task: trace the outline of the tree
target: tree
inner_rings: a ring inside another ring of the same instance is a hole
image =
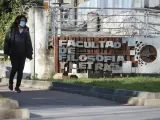
[[[43,0],[0,0],[0,49],[3,49],[3,43],[5,35],[9,27],[10,27],[14,20],[17,15],[21,14],[21,9],[22,5],[24,5],[29,2],[32,3],[36,3],[38,5],[42,6],[43,2]]]

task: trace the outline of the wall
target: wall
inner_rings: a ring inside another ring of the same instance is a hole
[[[32,36],[32,42],[35,49],[35,67],[32,67],[32,69],[35,68],[35,72],[38,76],[36,77],[41,78],[51,78],[53,73],[53,58],[49,56],[48,46],[47,42],[48,44],[48,11],[44,11],[43,9],[35,9],[35,11],[36,12],[32,13],[34,11],[30,10],[29,13],[29,24],[32,31],[30,31]],[[35,41],[34,43],[34,39],[35,37]],[[34,30],[35,27],[35,32]],[[34,45],[35,42],[35,47]],[[34,62],[33,60],[32,62]],[[33,63],[32,64],[33,66]]]
[[[159,0],[149,0],[149,7],[154,7],[159,6],[160,2]],[[154,1],[154,2],[153,3],[153,1]]]
[[[129,8],[133,7],[133,0],[92,0],[88,1],[79,5],[79,7],[84,7],[82,6],[89,7],[103,7],[101,8],[105,7],[103,8],[107,7],[105,8],[110,7],[108,8],[114,7],[121,8],[121,7],[125,8]]]
[[[136,8],[144,8],[145,4],[146,4],[147,0],[134,0],[133,7]]]
[[[144,8],[145,5],[150,7],[154,7],[159,5],[160,3],[160,1],[159,0],[89,0],[91,1],[87,1],[90,3],[89,5],[87,2],[83,3],[79,6],[85,6],[85,3],[87,6],[87,3],[89,8],[90,6],[91,8],[91,3],[92,4],[96,5],[98,7],[109,7],[124,8],[132,8],[130,7],[139,8]],[[99,5],[96,4],[97,2],[98,1],[98,3]]]
[[[71,4],[72,2],[72,0],[65,0],[62,2]]]
[[[5,61],[0,61],[0,78],[3,77],[7,77],[7,79],[10,75],[11,68],[11,64],[10,61],[7,61],[3,62]],[[29,78],[31,75],[31,70],[30,63],[32,63],[28,60],[26,60],[26,61],[23,74],[23,78]],[[16,74],[15,77],[16,79]]]
[[[33,48],[35,48],[35,67],[34,65],[34,58],[32,61],[26,60],[24,71],[24,75],[23,78],[30,77],[34,77],[30,74],[34,71],[33,69],[35,68],[35,72],[38,76],[36,77],[41,78],[46,78],[44,79],[51,78],[52,78],[53,74],[53,63],[54,63],[53,59],[54,58],[49,56],[49,52],[47,48],[48,36],[48,30],[47,25],[48,15],[48,11],[44,11],[43,9],[35,9],[35,11],[34,13],[34,9],[30,9],[28,13],[28,20],[27,27],[28,25],[30,29],[30,33],[32,41]],[[0,77],[9,77],[10,69],[11,71],[11,66],[10,62],[2,62],[4,61],[0,62],[0,72],[1,76]],[[34,45],[35,42],[35,46]],[[35,41],[34,40],[35,38]]]

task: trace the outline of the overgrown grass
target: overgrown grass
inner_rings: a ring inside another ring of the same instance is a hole
[[[93,79],[72,79],[56,80],[52,80],[55,81],[70,83],[81,84],[85,84],[95,86],[110,88],[122,89],[133,90],[143,91],[156,92],[160,92],[160,78],[151,77],[147,77],[139,76],[141,77],[137,77],[121,78],[109,78]]]

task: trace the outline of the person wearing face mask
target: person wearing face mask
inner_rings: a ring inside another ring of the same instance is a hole
[[[13,80],[16,73],[17,71],[17,81],[15,89],[15,91],[19,93],[21,92],[20,88],[21,82],[23,75],[23,71],[25,64],[26,57],[27,58],[31,60],[32,60],[33,49],[32,46],[31,40],[29,32],[29,28],[26,26],[27,20],[27,19],[24,15],[19,15],[21,16],[17,16],[14,22],[8,31],[5,37],[4,44],[4,52],[5,60],[10,56],[11,63],[12,67],[9,80],[9,86],[8,86],[11,91],[13,90]]]

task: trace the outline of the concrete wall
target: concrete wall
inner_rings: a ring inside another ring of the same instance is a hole
[[[160,0],[149,0],[149,7],[154,7],[159,6],[160,2]]]
[[[35,51],[35,66],[33,67],[34,59],[31,61],[30,62],[27,58],[24,70],[24,78],[26,78],[27,76],[34,77],[30,75],[35,67],[35,73],[36,73],[38,78],[52,78],[53,74],[53,63],[54,63],[53,59],[54,58],[49,56],[49,52],[47,48],[48,36],[48,30],[47,25],[48,21],[48,12],[43,10],[44,9],[35,9],[35,13],[33,9],[32,8],[29,12],[28,17],[28,21],[27,25],[28,25],[30,29],[30,33],[32,41],[33,48],[35,48],[34,53]],[[8,76],[9,76],[10,70],[11,70],[11,66],[10,62],[0,62],[0,73],[3,77]],[[34,41],[35,38],[35,42]],[[33,44],[35,43],[35,45]]]
[[[5,61],[7,62],[1,61],[0,62],[0,78],[5,77],[7,77],[7,79],[10,75],[11,68],[11,64],[10,61]],[[23,76],[23,78],[27,78],[31,76],[31,67],[30,66],[31,62],[28,60],[26,60],[24,71]],[[16,74],[15,77],[16,79]]]
[[[44,11],[43,9],[35,9],[35,13],[33,9],[32,8],[29,12],[29,26],[31,30],[32,43],[35,50],[35,72],[38,78],[51,78],[53,73],[53,62],[54,64],[53,58],[49,56],[49,52],[47,48],[48,48],[48,36],[49,32],[48,27],[48,18],[49,16],[48,11]],[[35,45],[33,44],[34,42],[35,44]],[[34,41],[35,38],[35,43]],[[33,66],[33,62],[32,65]],[[31,68],[33,69],[33,67]]]
[[[35,12],[35,62],[36,60],[35,65],[35,71],[39,78],[50,78],[52,73],[53,73],[53,59],[49,57],[49,54],[47,49],[48,33],[47,26],[48,20],[47,22],[48,12],[41,9],[36,9]]]
[[[104,7],[112,7],[123,8],[121,7],[126,8],[134,7],[137,8],[144,8],[145,5],[150,7],[154,7],[159,5],[160,4],[160,0],[98,0],[98,1],[98,5],[99,4]],[[87,1],[90,2],[92,4],[96,5],[96,2],[97,0],[89,0],[91,1]],[[84,4],[86,3],[87,5],[87,2],[83,3],[82,1],[83,5]],[[102,2],[104,4],[101,4]],[[97,6],[100,7],[99,5]],[[107,4],[109,5],[106,5]]]
[[[147,1],[148,0],[134,0],[134,1],[133,5],[134,3],[133,7],[136,8],[144,8],[145,4]]]
[[[158,6],[160,4],[160,0],[98,0],[98,4],[100,4],[103,5],[103,7],[120,7],[121,8],[121,7],[135,7],[135,8],[143,8],[145,5],[150,7],[155,7],[155,6]],[[74,3],[74,0],[64,0],[64,3],[70,3],[70,4],[73,4]],[[57,3],[58,0],[44,0],[45,3],[46,1],[49,2],[50,1],[50,3]],[[87,2],[85,2],[85,0],[78,0],[78,2],[79,4],[84,4],[87,3]],[[92,4],[93,3],[94,5],[97,5],[95,4],[95,1],[97,1],[97,0],[88,0],[88,2],[90,2]],[[107,3],[109,6],[106,6]],[[50,5],[53,6],[53,4]],[[101,4],[102,2],[103,4]],[[112,6],[112,5],[114,5]],[[93,7],[93,6],[92,7]]]

